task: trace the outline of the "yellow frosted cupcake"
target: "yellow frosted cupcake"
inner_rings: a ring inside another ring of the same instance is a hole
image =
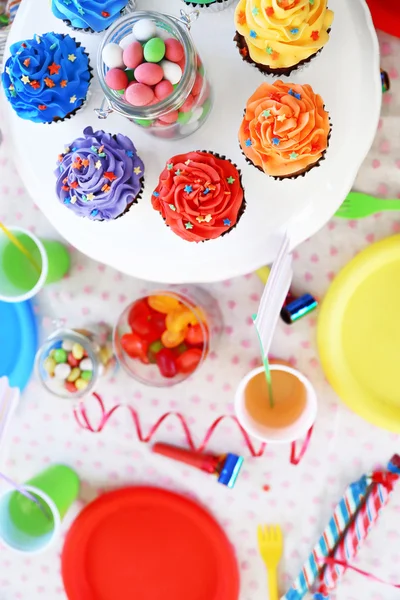
[[[322,98],[314,92],[311,86],[287,83],[279,81],[272,84],[263,82],[248,100],[239,132],[239,142],[246,159],[253,165],[267,174],[278,179],[293,178],[306,173],[312,168],[318,165],[323,158],[328,146],[330,131],[329,113],[325,110]]]
[[[288,75],[300,65],[310,61],[326,44],[329,40],[329,33],[334,17],[333,12],[327,8],[327,0],[240,0],[235,11],[235,23],[237,32],[234,39],[241,55],[244,60],[254,65],[265,74]]]

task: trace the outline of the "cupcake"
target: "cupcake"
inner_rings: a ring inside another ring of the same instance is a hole
[[[143,187],[144,166],[131,140],[122,134],[113,135],[100,131],[93,132],[92,127],[88,127],[83,131],[84,136],[76,139],[58,156],[58,166],[55,173],[57,178],[56,189],[59,201],[78,216],[85,217],[95,221],[113,220],[127,212],[133,203],[137,202]]]
[[[132,5],[132,0],[101,0],[85,0],[83,3],[76,0],[51,0],[52,13],[58,18],[62,20],[69,26],[76,30],[82,30],[93,33],[103,31],[109,27],[113,22],[123,14],[125,8],[128,3]]]
[[[242,151],[249,162],[267,174],[276,178],[291,178],[304,174],[320,163],[327,149],[330,131],[329,113],[325,110],[322,98],[314,92],[310,85],[293,84],[279,81],[272,84],[263,82],[248,101],[239,132],[239,140]]]
[[[51,32],[41,35],[35,35],[33,39],[15,43],[10,47],[11,55],[6,62],[2,80],[3,87],[7,98],[15,111],[21,118],[40,123],[49,123],[62,120],[73,115],[83,104],[87,95],[90,81],[92,76],[88,56],[83,47],[70,36]]]
[[[237,224],[245,208],[244,192],[241,182],[241,175],[236,166],[224,157],[213,153],[202,151],[197,151],[175,156],[169,160],[160,176],[158,185],[152,195],[152,204],[154,209],[159,211],[165,222],[176,235],[189,242],[199,242],[218,238],[233,229]]]
[[[329,40],[329,33],[333,20],[334,15],[332,11],[327,9],[327,0],[240,0],[235,11],[235,24],[237,32],[234,39],[244,60],[255,65],[263,74],[288,75],[300,65],[310,61],[326,44]]]
[[[186,5],[198,9],[203,9],[209,12],[217,12],[223,10],[233,4],[236,0],[195,0],[189,1],[183,0]]]

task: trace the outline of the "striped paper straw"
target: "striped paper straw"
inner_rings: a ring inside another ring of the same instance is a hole
[[[310,591],[317,580],[324,565],[324,558],[328,557],[332,552],[348,526],[351,520],[356,513],[368,489],[369,481],[365,475],[359,480],[350,484],[335,510],[333,515],[328,524],[304,565],[299,575],[291,587],[281,600],[301,600]]]

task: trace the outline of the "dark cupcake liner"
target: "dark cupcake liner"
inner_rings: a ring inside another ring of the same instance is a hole
[[[89,27],[84,28],[80,28],[73,26],[71,21],[67,19],[63,19],[63,23],[65,23],[68,27],[74,31],[79,32],[94,34],[101,34],[108,30],[115,22],[119,18],[123,16],[127,13],[135,10],[135,4],[134,0],[128,0],[126,6],[120,11],[120,15],[116,17],[110,25],[104,29],[99,31],[96,31]]]
[[[238,212],[235,225],[231,227],[217,238],[213,238],[201,240],[199,241],[202,243],[210,241],[214,241],[225,236],[235,229],[246,209],[247,202],[243,193],[243,200]],[[236,169],[239,175],[239,179],[240,185],[244,193],[245,189],[243,185],[241,169],[235,163],[224,155],[208,150],[198,150],[198,149],[191,152],[201,152],[213,155],[217,158],[230,162]],[[166,220],[167,219],[163,218],[164,222],[169,229],[170,227],[166,224]]]
[[[277,77],[284,76],[288,76],[302,66],[309,64],[316,56],[322,52],[323,48],[322,48],[307,58],[292,66],[284,68],[273,69],[268,66],[257,63],[251,58],[245,37],[238,32],[237,31],[232,41],[235,41],[240,54],[243,60],[251,65],[261,72],[264,75],[272,75]]]
[[[107,219],[109,220],[101,219],[102,220],[97,219],[97,221],[101,221],[101,222],[105,221],[109,222],[110,221],[114,221],[120,218],[129,212],[133,205],[138,204],[138,202],[142,197],[144,189],[145,183],[145,179],[143,176],[140,180],[141,187],[138,193],[131,203],[129,203],[124,211],[124,212],[119,215],[114,219]]]

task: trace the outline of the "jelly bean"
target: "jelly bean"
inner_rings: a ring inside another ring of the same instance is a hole
[[[158,312],[166,314],[174,310],[178,310],[182,306],[178,300],[172,296],[164,295],[155,295],[147,297],[147,301],[148,305],[154,310]]]
[[[179,41],[174,38],[169,38],[165,40],[165,56],[167,60],[177,63],[183,59],[185,55],[183,46]]]
[[[162,60],[160,64],[163,70],[164,74],[164,79],[168,80],[172,85],[179,83],[182,77],[182,70],[178,64],[167,60]]]
[[[101,363],[105,366],[107,366],[109,362],[113,359],[113,351],[111,346],[104,346],[102,347],[101,347],[99,352],[99,356]]]
[[[171,349],[167,348],[163,348],[157,353],[156,358],[156,362],[162,376],[166,378],[173,378],[177,373],[177,365],[175,357]]]
[[[130,45],[134,42],[137,41],[135,35],[132,33],[129,34],[120,40],[122,41],[119,42],[119,46],[124,50]]]
[[[118,91],[123,90],[127,87],[128,83],[128,77],[125,71],[121,69],[113,68],[115,69],[111,69],[106,73],[105,80],[107,84],[112,90],[116,90]]]
[[[155,36],[157,32],[156,25],[152,20],[148,19],[142,19],[138,21],[133,25],[132,31],[138,41],[144,42]]]
[[[71,351],[74,343],[73,341],[69,339],[64,339],[66,340],[63,340],[61,348],[68,352],[70,352]]]
[[[135,69],[134,74],[135,79],[139,82],[147,85],[152,86],[160,83],[163,78],[163,71],[161,67],[157,64],[153,63],[142,63]]]
[[[53,357],[56,363],[65,363],[67,360],[67,355],[66,351],[61,348],[57,348],[59,349],[56,349],[53,355]]]
[[[92,371],[83,371],[81,374],[81,378],[86,381],[90,381],[91,380],[93,375]]]
[[[144,48],[144,57],[147,62],[154,63],[158,63],[164,58],[166,49],[164,41],[161,38],[155,37],[145,43]]]
[[[161,337],[161,340],[163,344],[166,348],[174,348],[178,346],[184,341],[185,337],[185,330],[177,333],[173,333],[167,330],[165,331],[164,331]]]
[[[129,326],[133,329],[133,324],[137,319],[143,315],[150,316],[152,312],[146,300],[147,299],[141,299],[134,302],[129,312],[128,319]]]
[[[78,366],[79,362],[79,360],[75,358],[72,353],[67,354],[69,355],[68,356],[67,360],[69,365],[73,368]]]
[[[126,67],[130,69],[134,69],[143,62],[143,49],[141,45],[138,41],[135,41],[129,45],[123,52],[123,61]]]
[[[89,382],[81,378],[80,378],[76,380],[74,384],[75,385],[77,390],[81,391],[85,389],[89,384]]]
[[[174,90],[173,86],[170,82],[166,80],[162,80],[155,86],[154,91],[155,95],[158,100],[162,100],[172,94]]]
[[[53,357],[49,356],[44,360],[43,367],[44,365],[44,368],[49,375],[52,376],[54,375],[55,368],[56,366],[56,362]]]
[[[146,357],[148,346],[148,342],[142,339],[135,333],[125,333],[121,338],[121,344],[124,351],[132,358],[142,358]]]
[[[76,386],[74,382],[66,381],[65,383],[65,387],[68,391],[72,393],[76,393],[77,391],[77,390]]]
[[[55,377],[62,380],[67,379],[71,371],[71,368],[69,364],[65,363],[60,363],[55,367],[54,374]]]
[[[85,351],[84,347],[80,344],[78,343],[74,343],[72,350],[72,354],[75,359],[80,360],[83,358]]]
[[[80,369],[76,367],[72,369],[67,379],[68,382],[74,382],[80,377],[81,373]]]
[[[203,353],[201,349],[195,348],[191,348],[181,354],[176,360],[176,365],[180,373],[188,374],[193,372],[199,364]]]
[[[156,354],[164,347],[161,341],[157,340],[149,345],[149,349],[147,354],[148,360],[149,358],[150,363],[154,364],[156,361]]]
[[[188,344],[193,345],[199,345],[204,343],[203,329],[201,325],[197,324],[198,325],[190,326],[188,328],[185,336],[185,340]]]
[[[84,358],[80,363],[79,368],[83,371],[93,371],[93,363],[91,359],[89,358]]]
[[[172,333],[177,333],[181,332],[186,329],[187,325],[197,325],[197,320],[195,316],[191,311],[187,310],[182,310],[180,311],[174,311],[169,313],[166,318],[166,326],[168,330]]]
[[[117,44],[113,43],[110,43],[103,47],[102,54],[102,59],[106,66],[110,68],[110,69],[115,68],[124,68],[123,51],[121,47]]]
[[[139,83],[133,82],[128,85],[125,92],[125,97],[127,102],[134,106],[144,106],[149,105],[154,98],[154,94],[153,90],[149,86]]]

